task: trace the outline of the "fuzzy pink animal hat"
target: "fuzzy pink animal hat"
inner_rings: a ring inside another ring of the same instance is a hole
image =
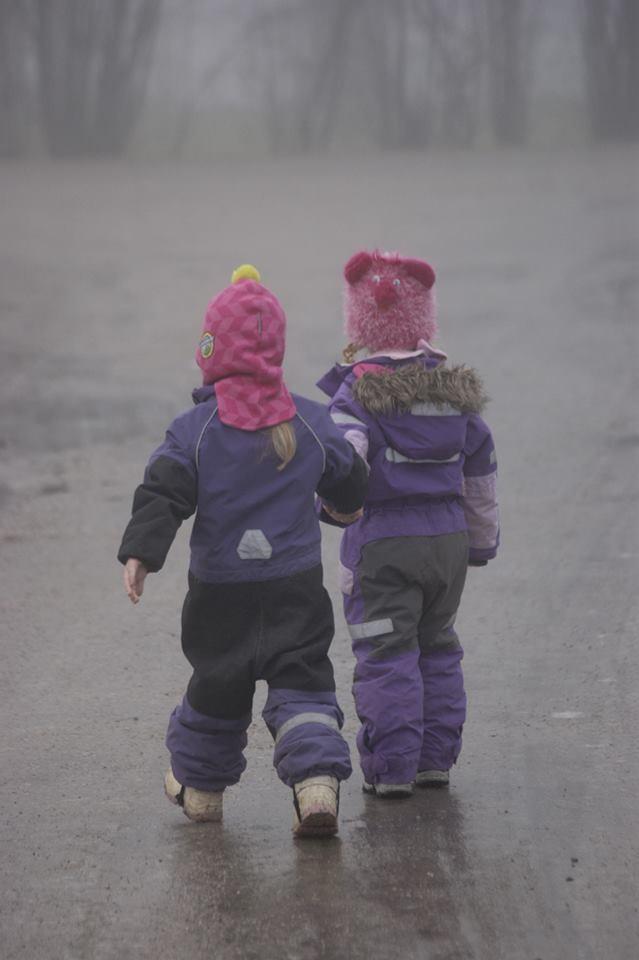
[[[433,268],[425,261],[403,257],[396,253],[360,251],[351,257],[345,265],[344,274],[346,282],[344,301],[346,332],[354,349],[366,348],[371,354],[383,350],[416,350],[421,339],[430,342],[437,332],[435,295],[433,289],[435,274]]]

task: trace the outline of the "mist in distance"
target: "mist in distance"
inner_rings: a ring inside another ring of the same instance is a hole
[[[267,0],[0,0],[0,155],[7,157],[84,157],[125,156],[157,160],[206,160],[221,156],[255,156],[362,150],[416,150],[505,146],[585,144],[600,141],[636,141],[639,136],[639,5],[633,0],[461,0]]]

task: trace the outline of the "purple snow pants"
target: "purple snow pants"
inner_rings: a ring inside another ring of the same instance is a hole
[[[411,783],[419,770],[449,770],[459,756],[466,706],[461,663],[463,652],[453,626],[465,582],[468,554],[466,532],[435,536],[396,537],[372,541],[363,546],[350,593],[344,595],[345,613],[356,659],[353,692],[361,726],[357,740],[363,776],[368,783]]]
[[[182,649],[194,669],[185,697],[171,716],[166,740],[174,776],[183,785],[216,792],[238,781],[247,765],[242,752],[246,745],[256,679],[266,679],[270,692],[262,715],[275,741],[274,764],[281,780],[290,786],[312,775],[331,774],[341,781],[351,775],[349,749],[340,732],[344,718],[336,700],[332,665],[327,655],[334,631],[332,605],[322,583],[321,565],[289,577],[266,581],[217,584],[202,583],[191,574],[182,616]]]

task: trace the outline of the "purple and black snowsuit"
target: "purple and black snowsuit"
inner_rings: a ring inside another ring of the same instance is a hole
[[[471,368],[442,366],[442,357],[419,351],[413,354],[378,356],[350,366],[336,365],[317,385],[330,396],[331,418],[371,467],[363,519],[345,530],[341,548],[341,581],[346,616],[356,661],[353,691],[361,726],[357,740],[363,773],[367,783],[412,783],[418,770],[449,770],[459,756],[466,706],[461,663],[463,652],[454,628],[468,563],[481,566],[496,555],[499,533],[495,487],[497,463],[491,432],[479,414],[486,400],[479,378]]]
[[[167,740],[174,775],[182,785],[215,792],[238,781],[246,765],[244,756],[256,679],[265,679],[270,687],[263,716],[275,740],[274,764],[281,779],[290,786],[312,775],[331,774],[341,781],[351,775],[349,748],[340,733],[344,718],[336,700],[332,666],[327,654],[334,632],[332,605],[322,582],[319,522],[313,505],[316,491],[340,512],[356,511],[364,500],[367,478],[366,466],[334,424],[324,406],[295,395],[297,414],[292,422],[298,446],[294,458],[280,471],[266,432],[249,432],[224,425],[217,415],[214,386],[194,390],[195,406],[172,422],[162,445],[151,456],[143,482],[135,492],[132,515],[117,556],[123,564],[131,557],[140,559],[151,572],[161,569],[180,523],[197,511],[192,531],[189,588],[182,613],[182,646],[194,670],[185,697],[170,718]]]

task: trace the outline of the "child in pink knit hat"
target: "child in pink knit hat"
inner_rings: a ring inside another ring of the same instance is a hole
[[[366,488],[367,469],[322,405],[288,392],[282,373],[286,320],[280,301],[262,284],[255,268],[246,265],[234,272],[232,283],[209,304],[196,354],[204,384],[193,392],[194,407],[174,419],[163,442],[150,458],[143,482],[135,492],[132,515],[117,556],[125,566],[125,590],[135,604],[141,598],[146,574],[160,570],[181,522],[194,513],[188,590],[182,613],[182,648],[193,669],[186,694],[171,716],[166,740],[172,763],[165,779],[165,793],[193,821],[221,820],[223,791],[241,778],[256,680],[264,679],[270,688],[263,716],[274,739],[274,764],[281,780],[293,790],[296,835],[331,835],[336,832],[339,782],[351,775],[349,749],[340,732],[344,719],[336,699],[333,670],[328,653],[334,630],[332,607],[322,581],[319,522],[314,507],[315,492],[344,520],[358,515]]]
[[[414,782],[421,786],[448,785],[449,771],[459,756],[466,704],[461,663],[463,652],[454,625],[469,565],[481,566],[496,555],[499,533],[495,487],[497,465],[492,435],[481,414],[487,400],[479,377],[470,367],[445,365],[446,356],[430,344],[436,332],[434,271],[426,261],[386,253],[361,251],[349,260],[344,270],[346,330],[351,342],[345,353],[346,364],[337,365],[318,384],[331,398],[329,407],[334,423],[369,465],[370,473],[363,518],[345,531],[341,549],[341,576],[345,610],[356,661],[353,690],[361,727],[357,740],[366,793],[380,797],[411,796]],[[360,361],[354,360],[359,350],[366,353]]]

